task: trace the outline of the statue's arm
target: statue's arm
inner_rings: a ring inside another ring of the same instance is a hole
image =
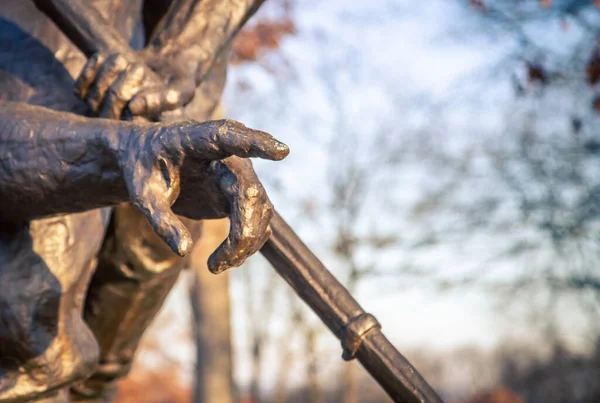
[[[198,84],[203,79],[223,51],[227,49],[237,33],[246,22],[258,9],[265,0],[173,0],[166,14],[154,31],[147,47],[147,52],[176,58],[182,62],[189,64],[188,69],[194,69]]]
[[[45,108],[22,103],[0,102],[0,221],[21,221],[54,214],[76,212],[120,203],[129,199],[116,156],[110,141],[133,125],[123,122],[84,118],[70,113],[53,111]]]
[[[230,250],[240,247],[244,253],[234,256],[238,260],[245,258],[249,249],[242,244],[255,240],[240,235],[247,232],[265,235],[272,207],[256,178],[247,157],[256,157],[278,160],[287,156],[288,148],[267,133],[250,129],[235,121],[224,120],[199,123],[191,121],[168,124],[158,123],[138,123],[81,117],[21,103],[2,103],[0,109],[0,221],[21,221],[54,214],[78,212],[128,201],[147,218],[155,232],[178,254],[184,255],[192,249],[192,239],[188,231],[174,213],[193,219],[232,217],[232,238],[219,253],[228,259],[216,257],[215,269],[232,266]],[[251,194],[242,207],[238,205],[240,192]],[[253,216],[244,213],[249,208],[262,210],[264,214]]]
[[[221,76],[223,64],[228,58],[228,50],[236,33],[257,9],[264,0],[173,0],[162,18],[158,18],[166,0],[154,0],[148,5],[159,4],[152,17],[145,18],[147,29],[152,32],[146,47],[134,57],[117,46],[108,50],[104,49],[92,56],[82,71],[76,85],[77,93],[99,117],[122,119],[126,107],[132,115],[155,118],[164,112],[189,104],[201,83],[212,78],[210,74],[216,68]],[[107,31],[111,26],[90,7],[87,12],[86,18]],[[149,76],[149,69],[163,80],[165,85],[157,85],[151,80],[146,80]],[[107,100],[102,102],[108,86],[112,88]],[[147,19],[160,20],[155,27]],[[82,4],[77,7],[83,10],[88,8]]]
[[[228,50],[233,39],[242,26],[257,10],[264,0],[165,0],[147,0],[145,18],[146,30],[152,33],[145,48],[139,52],[138,65],[132,60],[126,60],[128,55],[119,55],[117,50],[101,52],[92,57],[83,70],[77,85],[80,97],[85,99],[98,116],[120,119],[125,105],[133,115],[148,117],[158,116],[163,112],[188,104],[194,97],[200,84],[211,79],[210,74],[215,69],[220,70],[217,75],[224,73],[223,66],[228,57]],[[104,107],[99,108],[102,91],[86,91],[95,82],[102,82],[104,77],[123,77],[116,80],[118,84],[113,92],[119,95],[116,101],[106,103]],[[148,67],[165,81],[167,90],[162,86],[146,85],[142,86],[139,77],[144,76],[144,67]]]

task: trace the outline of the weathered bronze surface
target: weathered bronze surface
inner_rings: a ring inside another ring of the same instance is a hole
[[[149,324],[177,277],[183,260],[202,230],[197,220],[229,216],[232,224],[228,238],[209,259],[210,271],[217,273],[240,264],[268,240],[273,209],[247,157],[281,160],[289,153],[287,147],[267,134],[230,120],[212,121],[224,83],[229,43],[242,25],[263,1],[172,0],[120,1],[37,0],[36,5],[55,21],[54,25],[28,2],[6,0],[0,7],[0,153],[3,157],[0,182],[0,403],[42,399],[49,402],[110,401],[116,379],[126,374],[143,330]],[[375,319],[364,312],[276,214],[272,224],[275,234],[261,251],[342,341],[345,359],[358,358],[396,401],[440,401],[433,391],[383,336]]]
[[[126,373],[142,332],[157,311],[183,263],[177,254],[188,253],[201,228],[192,220],[231,216],[232,227],[228,240],[211,256],[211,269],[216,272],[238,264],[264,244],[272,207],[247,157],[282,159],[289,150],[266,133],[255,131],[233,121],[210,121],[218,105],[226,74],[227,46],[232,36],[254,10],[255,2],[181,1],[94,0],[69,2],[87,7],[86,17],[138,50],[134,54],[145,63],[132,63],[119,53],[100,54],[88,60],[31,1],[3,0],[0,8],[0,196],[0,402],[28,401],[42,397],[49,401],[69,401],[68,387],[73,400],[109,401],[114,380]],[[160,111],[182,104],[195,121],[165,123],[131,120],[131,116],[155,117]],[[168,89],[154,87],[143,80],[153,72],[167,81]],[[131,121],[107,120],[123,116]]]

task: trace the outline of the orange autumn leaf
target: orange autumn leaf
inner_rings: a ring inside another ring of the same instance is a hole
[[[484,13],[488,10],[487,9],[485,2],[482,0],[469,0],[469,2],[470,6],[483,13]]]
[[[591,53],[590,58],[587,64],[586,69],[587,77],[589,85],[593,85],[600,82],[600,39],[594,48]]]
[[[498,388],[489,392],[480,393],[475,395],[464,403],[525,403],[525,399],[517,394],[508,387],[502,386]]]
[[[280,21],[262,21],[250,27],[243,29],[236,37],[232,46],[232,63],[240,63],[248,61],[255,61],[266,50],[270,50],[278,48],[283,37],[294,34],[296,28],[294,22],[290,19],[284,19]]]
[[[592,104],[593,108],[594,109],[596,113],[600,114],[600,96],[599,96],[594,99]]]

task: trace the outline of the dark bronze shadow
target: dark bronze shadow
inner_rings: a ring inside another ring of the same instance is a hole
[[[20,101],[49,108],[60,111],[66,111],[89,116],[89,108],[74,95],[74,81],[69,72],[46,46],[14,22],[0,16],[0,81],[3,85],[0,94],[0,101]]]
[[[5,390],[13,386],[2,383],[16,381],[5,375],[31,360],[42,355],[58,334],[58,320],[62,288],[60,283],[40,256],[33,251],[33,244],[29,229],[26,225],[18,227],[0,223],[0,380],[0,388]]]

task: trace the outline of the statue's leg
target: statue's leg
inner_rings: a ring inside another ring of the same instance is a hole
[[[115,209],[108,234],[99,256],[98,267],[89,287],[85,308],[85,319],[97,338],[101,349],[100,364],[97,371],[88,379],[73,386],[71,392],[72,401],[110,402],[116,390],[116,381],[128,373],[136,349],[145,330],[161,306],[176,280],[183,265],[183,259],[173,253],[153,231],[146,219],[129,205],[122,205]],[[200,222],[186,220],[185,225],[196,240],[200,234]]]
[[[136,349],[143,333],[159,309],[178,276],[186,260],[174,254],[154,232],[144,217],[129,205],[121,205],[114,210],[111,225],[100,255],[98,267],[89,287],[85,308],[85,319],[97,338],[101,348],[100,367],[88,380],[74,385],[71,390],[71,401],[100,402],[109,402],[116,391],[116,381],[128,373]],[[228,52],[224,53],[198,88],[194,99],[186,108],[188,115],[199,121],[222,118],[218,102],[225,83]],[[202,223],[180,217],[195,241],[200,237]],[[171,0],[151,0],[147,9],[155,13],[161,9],[153,3],[170,3]]]
[[[58,390],[76,381],[87,378],[95,369],[98,361],[99,349],[93,335],[82,319],[82,307],[86,288],[95,266],[95,258],[101,246],[109,211],[97,211],[32,221],[29,225],[20,226],[0,225],[0,402],[18,402],[44,398],[49,401],[67,401],[68,396]]]

